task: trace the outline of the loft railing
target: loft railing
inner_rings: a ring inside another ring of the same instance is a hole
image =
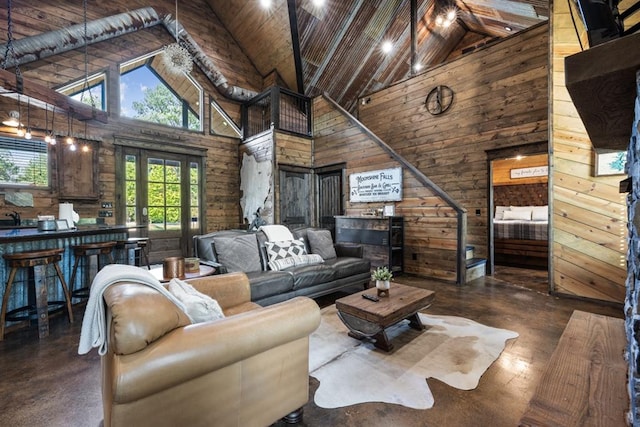
[[[242,119],[243,137],[246,139],[271,129],[285,131],[304,136],[311,136],[311,99],[283,88],[273,87],[243,104]]]

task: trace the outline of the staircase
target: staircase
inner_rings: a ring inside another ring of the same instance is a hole
[[[474,257],[474,246],[468,245],[466,247],[466,282],[471,281],[480,277],[484,277],[486,274],[486,259],[482,258],[478,258]]]

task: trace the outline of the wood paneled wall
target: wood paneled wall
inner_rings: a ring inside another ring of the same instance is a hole
[[[349,196],[348,179],[344,184],[343,194],[347,195],[344,201],[345,214],[357,216],[368,210],[379,208],[386,204],[395,204],[396,215],[405,217],[405,227],[404,272],[456,281],[457,213],[431,190],[422,185],[410,171],[403,169],[403,201],[394,203],[385,202],[375,203],[350,203]],[[314,168],[346,163],[346,176],[355,173],[397,167],[403,165],[398,161],[357,126],[352,119],[336,109],[324,97],[317,97],[313,103],[314,129]]]
[[[510,147],[548,140],[548,24],[541,24],[446,64],[426,71],[417,76],[365,97],[368,103],[359,103],[359,119],[371,130],[469,211],[467,243],[474,246],[476,256],[487,257],[487,221],[489,216],[487,194],[488,172],[486,150]],[[435,85],[447,85],[454,91],[454,99],[451,108],[443,115],[433,116],[427,112],[424,104],[426,96]],[[454,228],[448,222],[442,225],[442,238],[452,238]],[[430,227],[431,218],[422,218],[420,227]],[[418,272],[426,275],[428,270],[420,268]],[[425,205],[436,209],[438,204]],[[357,149],[352,156],[361,154]]]
[[[511,178],[511,170],[515,169],[545,167],[548,166],[548,154],[539,155],[527,156],[521,159],[504,159],[494,160],[492,166],[493,175],[492,182],[494,186],[509,185],[517,185],[543,183],[548,183],[548,174],[541,176]]]
[[[554,2],[551,33],[552,65],[551,109],[552,179],[552,192],[553,280],[554,290],[559,293],[623,303],[625,295],[627,237],[626,218],[626,194],[618,194],[618,183],[624,176],[594,177],[594,153],[588,135],[564,85],[564,58],[581,50],[566,2]]]
[[[202,118],[205,132],[189,132],[119,117],[118,66],[122,62],[159,49],[174,40],[162,25],[143,30],[88,46],[88,73],[106,71],[108,75],[108,94],[109,124],[88,121],[86,131],[92,139],[100,140],[99,165],[100,199],[96,202],[73,202],[81,217],[96,217],[102,201],[116,200],[114,135],[157,141],[157,149],[161,151],[165,143],[206,149],[206,182],[205,197],[206,231],[240,227],[239,182],[239,140],[209,135],[209,114],[208,101]],[[262,78],[213,13],[202,13],[203,9],[211,10],[205,0],[195,0],[180,3],[179,18],[186,30],[215,64],[230,84],[258,92],[262,90]],[[13,0],[14,35],[16,39],[60,29],[83,21],[82,2],[67,0],[55,2],[43,2],[35,0]],[[23,65],[21,69],[25,79],[53,88],[84,77],[84,47]],[[89,1],[87,14],[90,21],[139,8],[151,6],[158,11],[175,14],[175,2],[168,0],[117,0],[94,7]],[[57,183],[54,178],[52,191],[34,191],[34,208],[19,208],[24,219],[58,210]],[[212,96],[238,124],[241,105],[237,102],[223,97],[211,82],[196,69],[192,74],[205,91],[205,100]],[[44,128],[44,110],[33,109],[33,126]],[[56,115],[56,130],[62,135],[67,133],[66,117]],[[73,121],[74,134],[81,137],[85,134],[84,123]],[[10,209],[0,195],[0,208],[2,212]],[[0,21],[6,21],[6,7],[0,10]],[[1,43],[6,43],[6,31],[1,31],[0,37]],[[113,223],[115,218],[109,218],[107,222]]]

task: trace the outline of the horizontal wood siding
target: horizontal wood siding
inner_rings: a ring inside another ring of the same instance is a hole
[[[457,213],[430,190],[426,188],[409,171],[403,169],[403,201],[395,203],[396,215],[404,217],[405,236],[404,255],[404,272],[427,277],[435,277],[452,281],[456,280]],[[313,108],[314,120],[314,168],[345,163],[347,177],[353,173],[397,167],[402,165],[357,126],[350,118],[338,111],[323,98],[314,98]],[[350,203],[349,196],[348,179],[342,192],[346,195],[344,215],[359,215],[368,210],[379,208],[390,202],[370,203]]]
[[[274,136],[275,140],[276,160],[277,164],[284,164],[310,168],[312,167],[312,153],[313,145],[311,139],[288,134],[286,133],[277,132]]]
[[[369,103],[359,103],[359,120],[445,191],[470,213],[467,226],[467,244],[474,246],[475,256],[486,258],[488,249],[487,234],[488,209],[487,190],[487,156],[484,150],[489,150],[547,141],[548,137],[547,73],[548,69],[548,25],[543,24],[476,51],[368,96]],[[445,114],[434,116],[428,113],[425,106],[425,97],[436,85],[447,85],[454,91],[454,99],[451,108]],[[426,224],[430,221],[422,221],[407,235],[431,237],[436,226]],[[476,209],[480,211],[480,216],[475,216]]]
[[[564,57],[579,52],[580,48],[566,3],[554,2],[552,25],[551,120],[553,124],[551,133],[552,155],[553,257],[553,289],[559,293],[622,303],[625,295],[627,236],[626,195],[618,193],[618,183],[624,176],[593,177],[595,156],[590,139],[565,87]]]

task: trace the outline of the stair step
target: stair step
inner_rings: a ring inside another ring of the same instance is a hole
[[[486,276],[486,259],[482,258],[473,258],[466,261],[466,281],[468,282],[478,278]]]
[[[466,265],[467,269],[475,267],[479,265],[486,265],[486,259],[482,258],[472,258],[467,260],[466,261]]]

